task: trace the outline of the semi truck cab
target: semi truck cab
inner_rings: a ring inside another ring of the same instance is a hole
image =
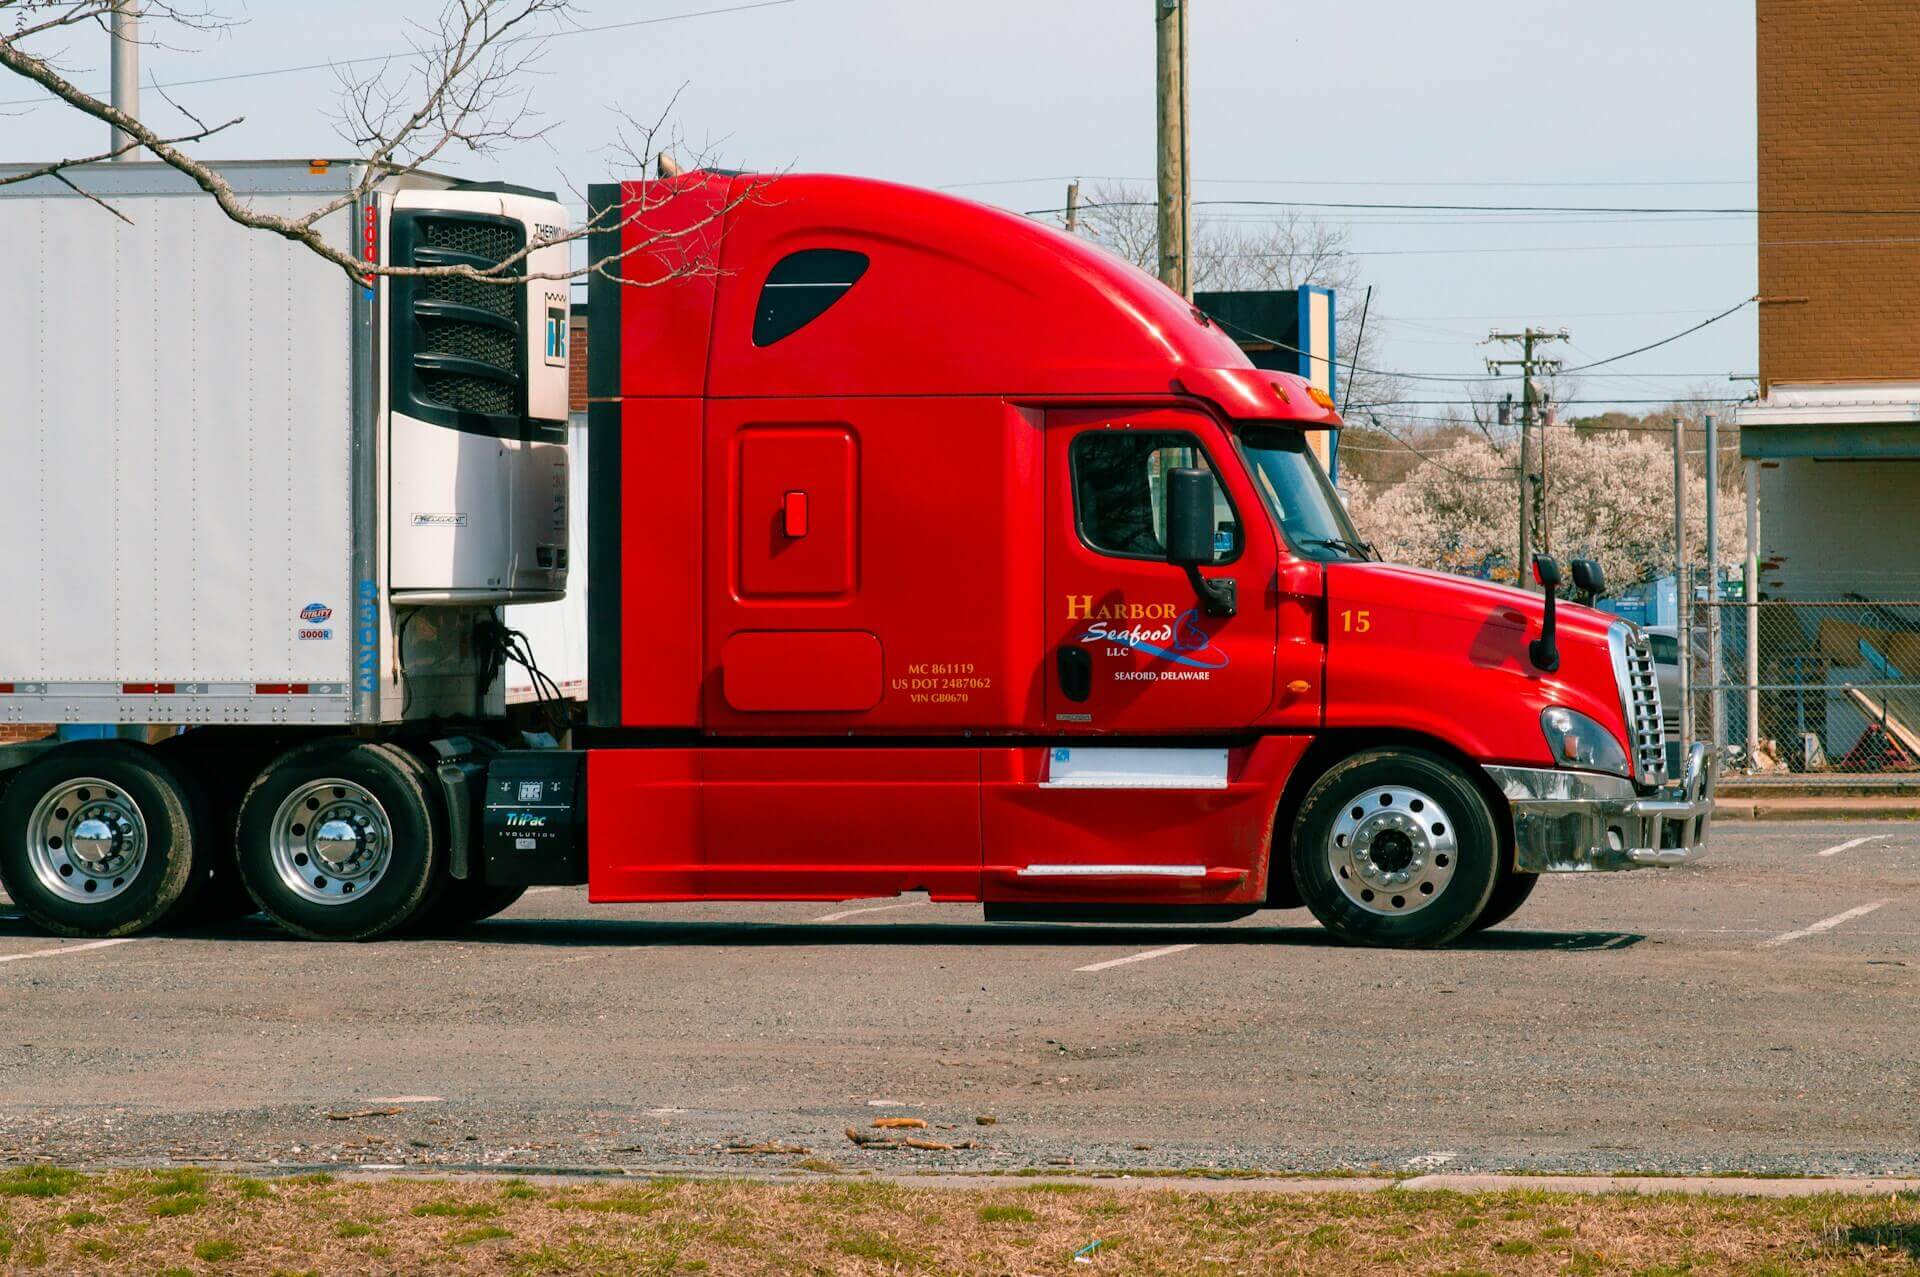
[[[369,938],[428,917],[438,925],[486,917],[533,883],[586,883],[592,901],[837,900],[922,891],[1003,917],[1224,919],[1301,904],[1345,940],[1401,946],[1440,945],[1512,915],[1542,873],[1681,864],[1704,849],[1717,763],[1699,748],[1668,776],[1658,688],[1646,639],[1631,625],[1556,598],[1557,565],[1540,562],[1544,594],[1380,563],[1349,522],[1308,441],[1341,425],[1331,399],[1297,377],[1256,369],[1207,314],[1099,248],[1012,214],[943,195],[853,177],[702,172],[591,188],[589,316],[588,719],[565,749],[523,749],[499,719],[426,712],[393,680],[397,719],[278,729],[226,728],[221,750],[119,748],[115,807],[94,812],[94,764],[60,747],[16,774],[0,802],[0,874],[31,917],[68,934],[121,934],[156,922],[214,864],[287,927],[314,938]],[[115,819],[143,832],[144,912],[39,909],[29,877],[48,829],[110,843]],[[410,597],[396,578],[392,605],[491,607],[492,593]],[[521,439],[563,499],[560,439]],[[394,630],[397,664],[428,631]]]

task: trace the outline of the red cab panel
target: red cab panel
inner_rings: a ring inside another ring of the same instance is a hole
[[[862,631],[767,631],[735,633],[722,648],[722,684],[727,705],[744,712],[856,712],[871,709],[882,696],[882,648],[876,636]]]
[[[596,901],[703,899],[842,899],[892,895],[921,888],[941,899],[978,899],[981,855],[980,754],[971,748],[599,749],[588,753],[590,895]]]

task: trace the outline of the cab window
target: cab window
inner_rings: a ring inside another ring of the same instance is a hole
[[[1076,520],[1082,541],[1093,550],[1123,558],[1165,559],[1165,475],[1175,468],[1199,468],[1214,474],[1214,563],[1237,559],[1242,542],[1240,522],[1206,454],[1193,435],[1182,432],[1107,429],[1085,432],[1075,440],[1070,451]]]

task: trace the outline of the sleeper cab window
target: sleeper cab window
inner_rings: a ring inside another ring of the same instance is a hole
[[[1166,559],[1165,475],[1175,468],[1198,468],[1216,474],[1194,436],[1178,431],[1089,430],[1074,440],[1070,451],[1076,518],[1083,543],[1102,553],[1129,558]],[[1215,536],[1213,562],[1222,563],[1238,558],[1241,542],[1240,523],[1216,475],[1213,486]]]
[[[810,249],[793,252],[774,264],[761,291],[753,323],[752,340],[755,347],[771,346],[814,320],[836,303],[864,275],[870,260],[862,253],[833,249]]]

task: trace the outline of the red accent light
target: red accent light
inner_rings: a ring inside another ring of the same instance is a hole
[[[121,690],[123,694],[136,695],[149,695],[172,694],[176,691],[175,685],[170,683],[129,683],[122,685]]]
[[[0,684],[0,694],[11,694],[15,692],[14,684],[10,683]]]

